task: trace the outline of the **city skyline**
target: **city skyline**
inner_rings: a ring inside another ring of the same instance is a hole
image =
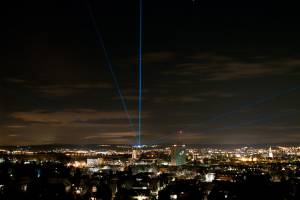
[[[183,130],[182,143],[193,144],[279,144],[291,143],[299,144],[300,98],[300,64],[298,14],[293,12],[285,13],[263,4],[247,7],[236,5],[212,5],[202,4],[197,1],[167,2],[144,1],[143,32],[143,81],[142,144],[175,143],[177,131]],[[1,60],[2,72],[0,76],[1,85],[0,112],[0,145],[71,144],[135,144],[138,118],[138,71],[139,1],[89,1],[97,27],[101,33],[107,54],[127,106],[128,112],[133,122],[130,126],[115,83],[107,63],[91,18],[87,1],[76,0],[71,3],[67,1],[26,2],[21,7],[9,2],[3,19],[4,30],[1,34],[2,50]]]

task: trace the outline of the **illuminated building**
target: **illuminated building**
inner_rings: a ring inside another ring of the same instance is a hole
[[[177,132],[177,144],[172,146],[171,149],[171,165],[176,166],[180,166],[185,164],[186,162],[186,158],[185,145],[182,145],[182,141],[181,137],[183,133],[181,130]]]
[[[137,158],[138,160],[138,150],[137,149],[133,149],[132,154],[132,159],[136,160]]]
[[[205,182],[212,182],[215,178],[215,173],[209,173],[205,175]]]
[[[185,145],[173,145],[171,149],[171,165],[178,166],[184,165],[186,162]]]
[[[87,159],[86,165],[88,166],[86,167],[96,167],[104,164],[104,162],[102,158],[97,158],[99,159]]]
[[[269,149],[268,156],[269,158],[273,158],[273,153],[271,147]]]

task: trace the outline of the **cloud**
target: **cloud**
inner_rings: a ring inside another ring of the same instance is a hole
[[[262,64],[256,63],[230,62],[232,63],[226,63],[223,68],[219,67],[218,67],[212,71],[207,72],[207,79],[210,80],[230,80],[248,78],[263,76],[276,75],[284,74],[288,72],[291,72],[294,67],[275,66],[273,63],[266,63]]]
[[[37,83],[33,81],[20,79],[7,78],[3,80],[7,81],[6,82],[14,84],[22,88],[26,88],[31,90],[36,91],[46,97],[62,97],[81,94],[82,93],[89,90],[96,89],[112,89],[113,87],[111,83],[102,81],[86,81],[70,83],[58,83],[54,84],[46,83]]]
[[[7,136],[11,137],[18,137],[20,135],[14,134],[11,134]]]
[[[5,140],[2,140],[8,143],[21,145],[34,144],[65,143],[79,144],[80,143],[131,143],[134,141],[135,131],[130,132],[132,127],[129,126],[127,117],[123,111],[101,111],[93,109],[87,109],[83,108],[81,109],[77,109],[57,111],[41,110],[37,110],[22,112],[14,112],[9,115],[10,119],[16,123],[3,126],[2,135],[4,134]],[[148,117],[148,113],[144,111],[143,118]],[[27,128],[16,128],[24,124]],[[8,135],[19,135],[14,137]],[[134,115],[135,118],[138,115]]]
[[[176,53],[172,52],[154,52],[150,53],[145,53],[143,56],[143,62],[146,63],[163,62],[174,59],[177,56]]]
[[[5,127],[10,128],[17,129],[24,128],[27,126],[23,125],[9,125]]]
[[[109,140],[119,138],[119,139],[122,138],[134,138],[136,134],[135,132],[108,132],[106,133],[100,133],[87,136],[86,136],[82,139],[89,140],[98,138],[102,138],[106,140],[108,139]]]
[[[174,103],[172,102],[179,103],[186,103],[201,102],[206,100],[204,99],[199,97],[193,96],[179,96],[171,97],[173,96],[169,96],[167,97],[157,97],[153,98],[153,101],[156,103]]]
[[[231,98],[235,95],[234,94],[220,91],[214,90],[215,91],[203,92],[199,93],[199,96],[206,97],[212,97],[227,98]]]
[[[232,60],[232,58],[224,55],[219,55],[210,53],[206,53],[200,52],[202,53],[194,53],[194,54],[190,56],[186,56],[189,58],[195,60],[209,60],[217,62],[221,62],[230,61]]]
[[[92,89],[111,89],[112,87],[112,85],[108,83],[102,82],[98,82],[94,83],[89,83],[71,84],[67,84],[49,85],[37,86],[33,86],[33,88],[38,90],[41,93],[46,96],[65,97],[63,96],[77,95],[84,92],[84,91]]]
[[[281,125],[276,125],[268,126],[265,125],[261,126],[253,126],[251,127],[252,129],[264,131],[264,130],[271,131],[295,131],[300,130],[300,126],[294,125],[285,125],[287,126]]]
[[[48,111],[39,110],[27,112],[17,112],[11,113],[11,117],[20,120],[31,123],[39,123],[60,124],[70,124],[78,122],[87,122],[93,120],[116,120],[127,119],[127,115],[123,112],[117,111],[101,111],[90,109],[76,109],[74,110],[67,110],[54,112]],[[146,114],[142,117],[147,117],[147,113],[144,113]],[[135,116],[137,115],[133,115],[131,116]]]
[[[174,69],[162,72],[167,75],[188,76],[198,76],[202,80],[216,80],[220,81],[227,80],[233,80],[249,78],[264,76],[269,76],[280,75],[289,73],[293,73],[295,71],[300,70],[300,58],[243,58],[245,59],[234,57],[224,56],[209,54],[196,54],[192,56],[189,56],[187,62],[176,65]]]
[[[4,78],[3,80],[9,83],[20,84],[22,84],[26,82],[25,80],[16,78]]]
[[[138,101],[139,100],[139,96],[135,95],[124,95],[124,99],[127,101]],[[113,100],[120,100],[120,97],[113,97]],[[146,98],[142,96],[142,100],[146,100]]]
[[[207,141],[208,138],[207,135],[201,133],[185,132],[179,136],[178,135],[177,133],[164,135],[156,137],[155,139],[149,139],[147,140],[148,144],[167,143],[173,143],[182,142],[185,144],[193,144],[202,143],[206,141]]]
[[[179,139],[182,143],[187,144],[213,144],[211,145],[220,144],[259,144],[282,143],[295,143],[295,141],[299,141],[299,136],[296,132],[292,133],[274,133],[266,132],[266,130],[256,131],[253,132],[248,130],[243,132],[240,130],[233,132],[232,131],[226,132],[219,132],[221,133],[216,132],[212,133],[198,132],[190,132],[182,134]],[[153,140],[148,140],[150,144],[163,143],[173,143],[178,141],[178,137],[169,134],[169,135],[162,136],[157,139]]]

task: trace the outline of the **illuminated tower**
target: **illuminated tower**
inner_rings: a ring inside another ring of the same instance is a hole
[[[171,165],[178,166],[184,165],[186,162],[185,145],[181,144],[180,136],[181,136],[183,132],[181,131],[180,130],[177,134],[178,138],[177,144],[173,145],[171,148]]]
[[[269,158],[273,158],[273,153],[271,147],[269,147],[268,156]]]
[[[139,153],[137,149],[133,149],[132,154],[132,158],[133,160],[137,160],[138,158]]]

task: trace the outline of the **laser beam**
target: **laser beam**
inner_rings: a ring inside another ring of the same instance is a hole
[[[139,51],[138,56],[139,74],[139,90],[138,109],[138,121],[137,140],[137,145],[140,146],[141,146],[141,142],[142,116],[142,50],[143,28],[143,0],[140,0],[139,13]]]
[[[88,8],[90,17],[96,33],[98,41],[99,42],[101,47],[103,50],[106,62],[107,65],[112,76],[113,81],[119,97],[121,101],[122,106],[128,120],[129,125],[132,130],[134,126],[133,125],[132,119],[129,113],[125,98],[122,92],[117,78],[113,69],[112,63],[108,54],[107,50],[105,46],[103,37],[98,26],[97,25],[95,17],[91,6],[89,1],[87,1],[88,3]]]

